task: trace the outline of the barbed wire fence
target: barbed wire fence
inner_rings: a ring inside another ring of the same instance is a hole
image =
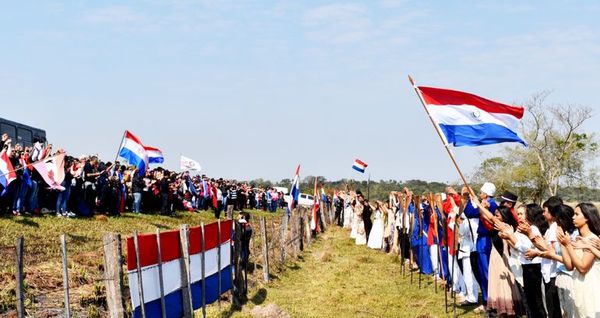
[[[7,282],[0,292],[0,316],[34,317],[131,317],[132,310],[128,290],[128,281],[126,273],[126,259],[123,252],[125,243],[120,234],[107,233],[102,241],[97,241],[91,252],[75,254],[78,238],[65,233],[58,238],[45,238],[46,241],[18,237],[13,245],[0,245],[0,275],[1,281]],[[313,213],[311,208],[298,207],[289,214],[285,213],[281,218],[270,218],[262,217],[252,220],[253,234],[249,243],[249,262],[241,263],[239,271],[234,270],[234,276],[243,275],[234,279],[242,285],[234,288],[239,294],[231,293],[220,298],[219,307],[222,300],[242,304],[246,302],[248,290],[255,290],[268,284],[282,272],[290,262],[301,259],[305,248],[311,245],[316,234],[309,226]],[[318,215],[323,229],[334,223],[332,209],[328,204],[322,204]],[[57,243],[47,243],[48,239]]]

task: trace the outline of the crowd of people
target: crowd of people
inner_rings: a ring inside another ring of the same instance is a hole
[[[18,143],[14,145],[5,133],[0,140],[0,150],[6,154],[17,177],[5,187],[0,184],[0,215],[15,214],[36,215],[44,211],[53,211],[58,217],[92,216],[97,213],[116,216],[125,212],[142,213],[159,212],[164,215],[171,215],[178,211],[189,211],[212,210],[218,219],[225,210],[230,212],[246,209],[257,209],[274,212],[285,205],[283,193],[271,187],[261,188],[248,183],[220,178],[211,178],[205,175],[191,175],[189,171],[175,172],[160,167],[146,171],[142,175],[135,166],[128,166],[119,161],[109,162],[102,161],[96,156],[64,157],[64,179],[58,188],[51,189],[31,163],[64,153],[62,149],[53,152],[52,144],[44,145],[37,143],[31,147],[23,147]]]
[[[408,189],[391,193],[388,202],[366,200],[360,191],[338,191],[333,198],[337,225],[350,229],[350,236],[357,244],[391,253],[397,253],[406,266],[425,275],[431,275],[433,279],[455,293],[460,306],[474,306],[476,312],[501,317],[600,317],[600,213],[593,203],[565,204],[559,196],[551,196],[541,206],[535,203],[521,204],[515,194],[506,191],[495,201],[496,187],[491,183],[484,183],[477,196],[470,188],[464,187],[459,193],[449,186],[443,194],[415,195]]]

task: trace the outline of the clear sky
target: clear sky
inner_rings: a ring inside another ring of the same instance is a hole
[[[276,180],[291,177],[298,163],[302,163],[302,175],[322,175],[329,179],[363,178],[350,168],[355,157],[367,162],[374,179],[455,181],[459,179],[405,77],[411,73],[419,84],[464,90],[506,103],[521,103],[540,90],[553,90],[550,101],[593,106],[596,114],[586,129],[600,133],[600,106],[596,103],[600,80],[600,4],[592,1],[410,1],[377,0],[360,2],[282,1],[186,1],[150,0],[146,1],[20,1],[3,3],[0,12],[0,117],[44,128],[50,140],[74,155],[97,153],[104,159],[113,161],[123,130],[129,129],[147,144],[163,149],[167,168],[177,168],[180,153],[199,161],[209,175],[242,179],[261,178]],[[455,152],[466,173],[471,173],[482,158],[499,150],[498,145],[481,148],[458,148]]]

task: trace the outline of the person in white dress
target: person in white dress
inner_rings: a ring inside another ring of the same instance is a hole
[[[571,241],[569,235],[564,233],[561,229],[557,229],[557,239],[560,241],[564,264],[567,269],[575,269],[572,277],[573,288],[572,292],[575,308],[575,317],[589,317],[596,318],[600,317],[600,302],[598,296],[600,292],[600,253],[598,247],[600,231],[600,215],[597,208],[591,203],[580,203],[575,209],[575,213],[573,220],[574,225],[578,228],[580,235],[575,242]]]
[[[354,214],[352,206],[352,201],[353,199],[350,193],[346,193],[344,197],[344,210],[343,214],[344,214],[343,228],[352,228],[353,226],[352,221],[353,223],[353,214]]]
[[[383,245],[384,227],[383,219],[382,214],[380,207],[380,203],[376,202],[374,206],[370,207],[375,211],[375,215],[372,229],[369,237],[367,246],[372,249],[382,249]]]
[[[355,231],[355,245],[366,245],[367,243],[366,232],[363,220],[362,219],[363,207],[360,202],[356,201],[354,207],[354,214],[353,231]]]

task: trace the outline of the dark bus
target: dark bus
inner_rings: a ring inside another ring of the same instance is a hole
[[[12,140],[13,146],[18,143],[25,147],[32,146],[36,142],[46,143],[46,133],[43,129],[36,128],[15,122],[1,118],[0,119],[0,135],[6,133]]]

